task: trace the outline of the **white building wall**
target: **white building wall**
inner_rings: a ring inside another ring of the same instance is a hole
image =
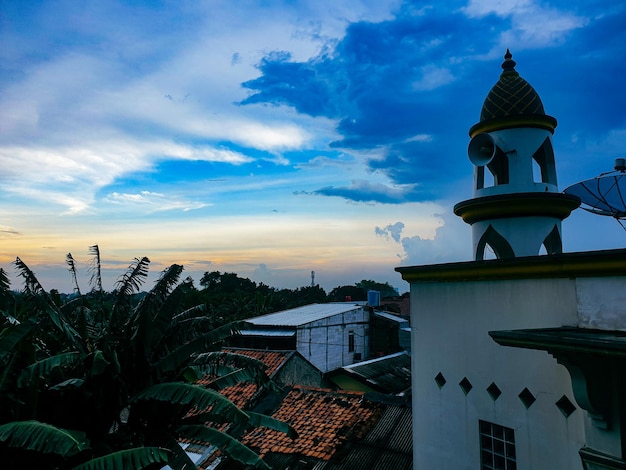
[[[491,226],[500,234],[504,236],[514,251],[516,257],[533,256],[538,255],[541,251],[544,242],[547,236],[555,227],[561,232],[561,222],[553,217],[528,216],[528,217],[490,219],[484,221],[476,222],[472,225],[473,241],[473,253],[476,253],[479,242],[486,230]]]
[[[354,310],[333,316],[298,327],[297,332],[297,351],[324,373],[355,362],[355,354],[360,354],[363,360],[369,355],[369,312],[362,308]],[[355,343],[354,352],[349,352],[349,336],[352,331],[354,335]]]
[[[579,323],[579,327],[609,330],[617,330],[626,331],[626,317],[623,313],[626,309],[626,277],[613,277],[611,278],[583,278],[577,279],[577,290]]]
[[[578,452],[584,443],[583,423],[584,411],[579,408],[567,419],[554,404],[564,395],[576,405],[568,371],[546,352],[498,346],[487,331],[568,326],[577,326],[577,299],[575,281],[568,279],[540,279],[536,280],[517,280],[457,282],[411,282],[411,313],[413,360],[414,469],[452,469],[459,470],[480,468],[479,419],[514,429],[518,469],[582,469]],[[527,410],[518,396],[527,387],[537,399]],[[485,390],[494,382],[503,393],[495,402]],[[466,377],[473,388],[465,395],[459,384]],[[440,388],[434,378],[441,373],[447,382]]]

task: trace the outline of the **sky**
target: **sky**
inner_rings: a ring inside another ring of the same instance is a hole
[[[613,169],[614,158],[626,157],[626,3],[613,0],[478,0],[423,2],[393,0],[299,1],[144,0],[126,1],[100,0],[18,1],[0,0],[0,266],[11,276],[13,288],[22,288],[13,263],[18,256],[36,275],[46,290],[72,291],[72,280],[65,261],[68,252],[76,259],[81,290],[88,289],[89,246],[100,246],[105,290],[110,290],[135,257],[151,259],[147,289],[170,264],[179,263],[196,282],[207,271],[232,272],[273,287],[294,289],[316,283],[328,291],[366,279],[389,283],[403,293],[409,288],[394,267],[471,260],[471,228],[452,212],[454,204],[472,197],[472,166],[467,157],[468,129],[478,122],[483,101],[499,77],[504,53],[510,48],[517,70],[539,93],[547,113],[559,121],[553,139],[560,190]],[[577,209],[563,224],[564,251],[623,248],[626,233],[616,221]]]

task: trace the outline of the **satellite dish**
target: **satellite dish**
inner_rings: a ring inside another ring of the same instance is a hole
[[[594,178],[577,183],[565,189],[564,193],[576,196],[580,198],[582,203],[581,208],[597,215],[610,216],[616,219],[626,231],[626,227],[622,221],[626,219],[626,159],[622,158],[615,159],[614,171],[604,173]]]

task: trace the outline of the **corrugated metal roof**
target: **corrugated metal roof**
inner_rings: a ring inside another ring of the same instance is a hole
[[[412,411],[410,407],[394,406],[388,406],[384,413],[363,439],[353,441],[352,446],[347,456],[339,462],[335,460],[318,462],[312,470],[360,470],[364,469],[373,470],[411,470],[413,450],[412,445]]]
[[[384,393],[390,393],[395,394],[406,391],[411,385],[411,357],[407,352],[401,352],[375,359],[361,362],[340,368],[353,377],[357,377],[362,381],[371,387]]]
[[[374,311],[375,315],[385,319],[399,323],[404,323],[409,324],[408,319],[386,312],[378,311]]]
[[[328,303],[324,304],[313,304],[248,319],[246,321],[257,326],[288,326],[297,327],[333,316],[363,308],[353,303]]]
[[[283,337],[291,337],[295,336],[295,330],[268,330],[257,329],[253,330],[243,330],[239,332],[243,336],[262,336]]]

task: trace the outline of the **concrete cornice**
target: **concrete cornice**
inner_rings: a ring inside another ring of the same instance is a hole
[[[528,192],[485,196],[471,199],[459,203],[454,206],[454,213],[462,217],[465,222],[469,224],[484,220],[530,216],[539,216],[554,217],[562,220],[568,217],[573,210],[580,206],[580,197],[561,193],[541,192]]]
[[[512,128],[539,128],[547,130],[553,134],[558,122],[554,117],[547,115],[511,115],[487,120],[478,123],[471,127],[468,134],[472,138],[481,133],[487,133],[500,130]]]
[[[442,264],[402,267],[395,268],[406,282],[449,282],[491,280],[558,278],[626,276],[626,249],[608,250],[544,255],[506,259],[459,262]]]

